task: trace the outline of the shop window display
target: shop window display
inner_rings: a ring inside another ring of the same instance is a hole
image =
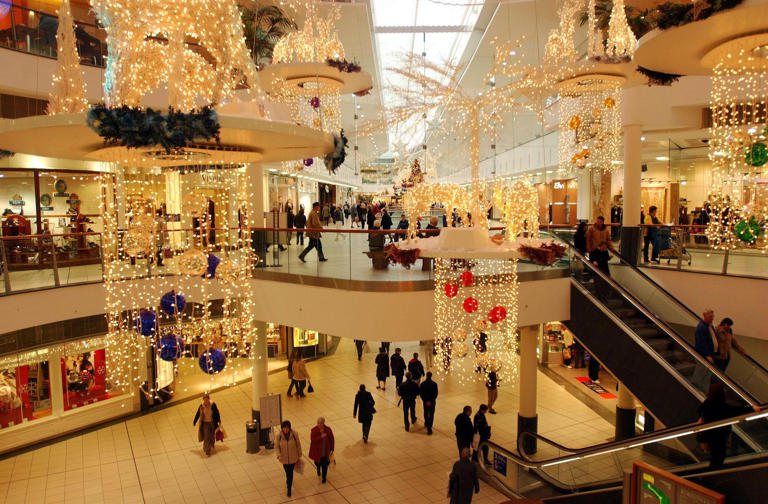
[[[104,347],[93,351],[71,354],[61,358],[61,366],[65,411],[90,404],[119,395],[121,393],[113,389],[107,379],[107,371],[106,352]]]
[[[37,361],[36,352],[32,354],[16,356],[0,363],[0,428],[7,428],[51,415],[50,379],[48,361]]]

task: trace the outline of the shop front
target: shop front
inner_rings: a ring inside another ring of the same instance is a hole
[[[540,223],[548,223],[555,226],[575,226],[577,222],[578,184],[576,179],[564,179],[536,184],[539,197],[539,215]]]

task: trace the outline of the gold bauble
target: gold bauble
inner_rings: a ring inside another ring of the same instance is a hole
[[[458,329],[455,334],[454,339],[454,341],[461,342],[461,341],[465,341],[468,335],[466,330],[462,329]]]
[[[730,137],[728,141],[728,145],[733,149],[740,149],[749,145],[752,143],[752,138],[747,132],[743,131],[737,131]]]
[[[591,110],[591,114],[594,119],[600,119],[602,112],[600,108],[596,107],[595,107]]]
[[[235,282],[241,278],[242,274],[242,268],[238,262],[228,258],[222,258],[216,269],[216,277],[227,282]]]
[[[208,206],[208,199],[203,193],[196,191],[194,191],[183,197],[183,205],[184,213],[189,216],[195,218],[200,218],[205,216]]]
[[[612,97],[608,97],[604,100],[604,104],[605,108],[609,109],[613,109],[615,107],[616,103],[615,99]]]
[[[314,118],[313,121],[313,127],[317,129],[320,129],[322,126],[322,120],[319,118]]]
[[[579,115],[575,115],[570,118],[569,123],[569,128],[572,130],[576,130],[580,127],[581,123],[581,119]]]
[[[586,167],[587,161],[585,158],[581,157],[575,162],[575,163],[577,167],[578,168],[582,169]]]
[[[324,107],[324,112],[325,116],[331,118],[335,116],[336,114],[336,110],[330,107],[326,107],[325,109]]]
[[[581,155],[577,153],[572,156],[571,162],[575,164],[583,157]]]
[[[142,228],[135,228],[127,231],[124,236],[123,243],[123,249],[129,256],[134,257],[148,253],[151,247],[152,242],[151,235]]]
[[[598,122],[593,122],[590,126],[590,134],[595,135],[596,135],[600,132],[601,124]]]
[[[457,357],[461,358],[465,357],[468,353],[468,346],[463,342],[455,342],[452,347],[452,354]]]
[[[207,255],[199,249],[192,248],[188,250],[178,257],[177,260],[178,269],[181,274],[196,276],[201,275],[207,270],[208,264]]]
[[[589,158],[591,155],[591,153],[589,149],[585,148],[584,147],[580,153],[580,156],[585,159]]]

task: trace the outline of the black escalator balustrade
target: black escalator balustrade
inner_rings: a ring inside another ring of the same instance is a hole
[[[551,502],[564,502],[619,503],[624,472],[630,470],[634,461],[642,461],[685,478],[697,478],[708,474],[708,488],[725,490],[734,481],[734,476],[740,469],[746,473],[768,462],[768,451],[761,450],[751,453],[740,452],[734,443],[728,443],[724,470],[710,467],[709,452],[702,447],[701,442],[724,430],[733,432],[750,430],[752,425],[764,422],[768,411],[747,413],[706,424],[692,423],[647,434],[630,439],[581,448],[565,447],[539,434],[520,432],[516,446],[523,447],[527,444],[534,444],[538,447],[536,453],[530,454],[507,449],[490,441],[484,442],[489,448],[491,460],[504,462],[490,467],[480,462],[481,471],[508,494],[515,497],[543,499],[556,498]],[[753,493],[761,488],[764,495],[768,490],[768,480],[753,483]],[[562,496],[578,496],[591,496],[586,500],[562,500]],[[751,503],[755,501],[736,499],[733,504]],[[535,438],[536,443],[530,443],[528,437]]]
[[[572,259],[571,318],[564,323],[593,356],[635,395],[654,416],[667,426],[681,425],[698,420],[698,407],[705,397],[704,391],[713,380],[724,384],[732,403],[753,406],[757,403],[753,397],[698,354],[687,341],[652,313],[640,302],[609,276],[598,270],[577,251],[571,249]],[[739,432],[738,439],[745,451],[756,451],[768,441],[767,422],[760,422],[754,433]]]

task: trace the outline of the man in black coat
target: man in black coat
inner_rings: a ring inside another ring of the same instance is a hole
[[[418,384],[412,380],[411,372],[407,372],[405,376],[406,380],[402,383],[398,389],[398,393],[402,399],[405,430],[409,431],[410,423],[415,424],[417,420],[415,412],[416,399],[420,396],[420,392]],[[410,412],[410,422],[409,424],[409,410]]]
[[[408,370],[412,376],[413,380],[418,384],[423,376],[425,375],[425,371],[423,365],[418,358],[418,353],[414,353],[413,358],[408,364]]]
[[[365,444],[367,443],[373,417],[373,414],[376,412],[374,407],[375,403],[372,394],[365,389],[365,385],[361,384],[358,392],[355,397],[353,412],[353,418],[357,417],[360,424],[362,424],[362,438]]]
[[[427,428],[427,434],[432,436],[432,427],[434,420],[434,416],[436,404],[436,399],[438,395],[438,386],[432,379],[432,372],[427,372],[425,381],[420,386],[420,395],[423,402],[425,427]]]
[[[455,434],[460,456],[463,448],[469,448],[472,444],[474,433],[474,429],[471,416],[472,412],[471,406],[466,405],[461,413],[457,416],[454,422],[456,427]]]
[[[402,214],[396,228],[398,230],[403,230],[407,231],[409,227],[409,222],[406,218],[404,214]],[[404,234],[395,234],[394,237],[395,241],[402,239],[406,239],[408,235]]]
[[[395,352],[390,359],[391,374],[395,377],[396,383],[396,388],[399,388],[403,380],[403,378],[406,368],[406,364],[401,354],[401,349],[396,347]]]
[[[381,230],[391,230],[393,222],[391,217],[386,209],[382,209],[381,214],[382,212],[381,223]],[[389,235],[389,241],[393,243],[393,235]]]
[[[449,493],[451,504],[471,504],[473,493],[479,493],[479,483],[476,466],[470,462],[469,457],[470,450],[466,448],[460,452],[460,460],[455,463],[449,477]]]

